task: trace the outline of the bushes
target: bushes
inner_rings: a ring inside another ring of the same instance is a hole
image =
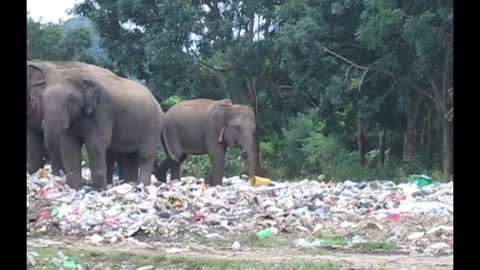
[[[386,152],[385,168],[377,170],[378,151],[374,143],[370,143],[370,150],[366,156],[368,163],[364,166],[360,164],[359,153],[354,149],[349,148],[343,144],[340,138],[345,138],[347,134],[331,134],[327,136],[324,133],[325,123],[320,116],[317,110],[311,110],[304,114],[300,113],[293,117],[282,131],[280,136],[269,136],[268,140],[260,143],[262,165],[266,170],[268,176],[277,180],[298,180],[306,178],[311,179],[316,179],[320,173],[331,177],[335,180],[364,180],[387,179],[399,181],[406,181],[409,174],[429,173],[427,164],[420,157],[413,161],[403,162],[399,157],[392,154],[389,148]]]

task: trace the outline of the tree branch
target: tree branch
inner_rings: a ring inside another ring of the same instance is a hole
[[[203,66],[215,71],[220,72],[226,72],[230,71],[234,69],[236,69],[236,67],[232,64],[227,67],[221,68],[215,67],[202,61],[196,53],[192,51],[189,51],[194,57],[196,61],[202,65]]]
[[[272,105],[271,101],[270,96],[267,96],[266,100],[261,104],[260,103],[258,111],[261,112],[268,108]]]
[[[439,105],[437,100],[430,94],[421,88],[417,86],[413,85],[413,89],[417,91],[421,94],[427,97],[433,101],[433,102],[437,107],[439,110]]]
[[[363,83],[363,81],[365,77],[366,74],[368,73],[369,69],[366,69],[363,74],[362,76],[359,84],[358,87],[359,92],[361,91],[361,87]]]
[[[347,80],[350,68],[354,67],[352,66],[354,65],[350,65],[347,69],[345,75],[345,77],[343,83],[345,86],[346,80]]]
[[[392,84],[392,85],[385,95],[382,96],[385,97],[389,95],[394,89],[395,86],[400,79],[401,78],[397,78]]]
[[[370,68],[362,66],[361,66],[355,63],[340,55],[330,50],[324,46],[323,45],[319,45],[322,49],[331,54],[337,57],[350,64],[352,64],[351,65],[363,70],[367,70]]]
[[[375,71],[380,72],[389,76],[393,78],[394,77],[395,77],[393,73],[370,66],[362,66],[355,63],[339,54],[334,52],[322,45],[316,44],[325,51],[334,56],[362,70],[373,71]]]

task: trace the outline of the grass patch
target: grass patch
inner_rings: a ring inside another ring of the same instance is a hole
[[[110,265],[112,269],[116,269],[120,266],[130,266],[134,269],[147,265],[152,265],[157,269],[176,269],[215,270],[226,269],[237,270],[246,269],[261,270],[266,269],[270,269],[291,270],[289,269],[304,270],[316,269],[325,270],[335,270],[340,269],[341,265],[330,261],[315,262],[303,260],[295,260],[280,262],[268,262],[249,260],[235,260],[200,257],[173,256],[169,257],[163,255],[149,254],[138,254],[122,251],[110,251],[106,252],[98,251],[88,251],[65,248],[37,248],[28,250],[38,253],[35,266],[28,264],[27,269],[33,270],[62,268],[63,265],[55,265],[50,262],[52,258],[59,258],[58,251],[62,251],[67,256],[71,258],[84,269],[89,269],[99,264]]]
[[[232,260],[220,259],[204,258],[178,257],[169,260],[174,264],[187,266],[188,269],[205,269],[214,270],[227,269],[231,270],[250,269],[260,270],[269,269],[291,270],[289,269],[304,270],[316,269],[323,270],[335,270],[340,269],[340,265],[335,264],[329,261],[323,262],[312,262],[301,260],[295,260],[283,262],[269,262],[271,263],[246,260]]]
[[[64,249],[60,249],[47,247],[39,249],[32,250],[28,250],[35,252],[40,255],[34,258],[36,262],[35,266],[28,265],[28,269],[36,270],[43,269],[52,269],[53,264],[51,262],[52,258],[60,258],[59,251],[60,251],[66,256],[72,259],[76,262],[81,261],[86,256],[83,252],[76,250]],[[61,266],[63,267],[63,263]]]
[[[328,244],[337,245],[346,245],[348,244],[348,240],[346,237],[338,236],[323,236],[325,237],[321,237],[320,239],[328,243]]]
[[[232,244],[235,240],[239,242],[242,246],[257,247],[274,247],[287,246],[291,246],[293,242],[289,239],[275,236],[263,239],[258,239],[255,234],[254,236],[241,237],[231,240]]]
[[[385,250],[393,249],[397,248],[397,244],[395,242],[382,240],[368,240],[367,242],[363,243],[358,243],[353,245],[353,248],[371,250],[376,250],[380,249]]]
[[[199,235],[195,235],[191,237],[195,242],[203,244],[208,246],[212,246],[224,248],[230,248],[235,241],[239,242],[241,246],[254,247],[261,247],[265,248],[272,247],[278,247],[293,246],[293,240],[277,235],[273,236],[263,239],[258,239],[256,235],[252,233],[252,235],[241,236],[225,238],[217,238],[209,239],[203,236]]]

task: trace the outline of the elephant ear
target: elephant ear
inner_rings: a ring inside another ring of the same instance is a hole
[[[222,144],[224,137],[224,133],[226,125],[227,125],[229,112],[232,108],[232,104],[230,103],[220,103],[215,105],[215,107],[212,113],[213,115],[213,123],[214,127],[218,129],[219,133],[217,141]]]
[[[28,86],[26,87],[30,88],[34,86],[43,85],[45,84],[46,75],[46,71],[39,65],[35,64],[31,62],[27,62],[27,78]]]
[[[44,69],[43,65],[34,63],[27,61],[27,90],[26,88],[27,94],[27,117],[34,111],[41,112],[43,111],[43,103],[41,99],[41,92],[45,89],[46,83],[47,71]]]
[[[84,101],[84,108],[83,106],[84,111],[87,115],[91,114],[95,109],[98,103],[99,99],[99,93],[102,87],[97,81],[91,78],[86,78],[82,79],[82,88],[81,90],[83,95]]]

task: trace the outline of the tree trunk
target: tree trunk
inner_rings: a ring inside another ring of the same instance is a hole
[[[378,168],[381,169],[384,167],[385,163],[385,146],[386,136],[386,132],[384,128],[382,128],[379,133],[379,144],[378,148],[379,152],[378,159]]]
[[[427,123],[426,138],[426,152],[428,156],[431,156],[432,154],[432,119],[430,118]]]
[[[249,41],[253,41],[254,35],[254,19],[255,13],[251,13],[249,16],[248,20],[247,31],[247,38]]]
[[[366,162],[365,155],[365,151],[364,132],[363,127],[360,121],[358,124],[357,135],[357,139],[358,149],[360,157],[360,162],[363,166]]]
[[[450,176],[453,176],[453,122],[449,122],[448,120],[444,118],[443,121],[443,169],[444,181],[448,181]]]
[[[415,136],[416,132],[416,123],[418,116],[420,105],[422,100],[419,98],[417,98],[414,105],[412,109],[408,111],[407,116],[407,120],[406,129],[404,133],[404,142],[403,161],[409,161],[413,159],[415,155],[416,151],[416,140]]]

